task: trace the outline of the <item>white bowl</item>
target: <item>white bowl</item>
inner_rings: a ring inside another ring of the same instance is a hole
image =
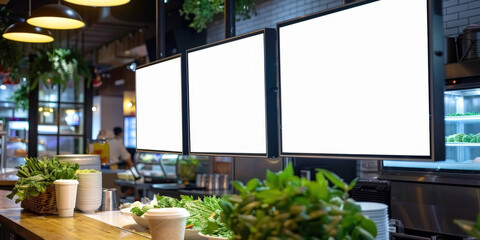
[[[145,228],[149,228],[148,221],[144,216],[145,215],[139,216],[138,217],[135,213],[131,213],[130,210],[132,208],[125,208],[120,210],[122,214],[128,215],[132,216],[132,217],[136,223],[144,227]]]
[[[207,235],[205,235],[200,232],[199,231],[198,235],[205,238],[212,240],[228,240],[227,238],[219,237],[215,237]]]

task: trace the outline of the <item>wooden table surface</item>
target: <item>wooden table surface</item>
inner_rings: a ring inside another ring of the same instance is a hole
[[[88,217],[80,213],[75,212],[73,218],[61,218],[56,215],[44,216],[37,215],[23,210],[12,200],[5,198],[9,191],[0,190],[0,223],[7,228],[24,238],[29,240],[48,239],[76,240],[81,239],[124,239],[128,240],[149,239],[148,237],[117,227],[108,224]]]
[[[16,176],[16,171],[12,171],[14,172],[9,172],[2,174],[0,174],[0,186],[14,186],[17,180],[18,180],[18,176]]]

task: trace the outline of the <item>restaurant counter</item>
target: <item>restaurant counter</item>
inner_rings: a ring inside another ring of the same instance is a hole
[[[64,240],[89,239],[124,239],[133,240],[150,239],[149,233],[143,229],[135,229],[135,222],[130,216],[121,215],[119,211],[105,212],[101,212],[94,214],[84,214],[75,212],[73,218],[61,218],[56,215],[41,216],[23,210],[19,205],[6,197],[11,191],[0,190],[0,239],[26,239],[30,240],[43,239],[60,239]]]

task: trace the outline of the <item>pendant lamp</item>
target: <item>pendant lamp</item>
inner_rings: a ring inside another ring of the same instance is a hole
[[[37,27],[31,25],[24,22],[18,22],[9,26],[4,32],[2,36],[7,39],[15,41],[33,43],[46,43],[54,41],[54,39],[51,35],[50,31]],[[31,0],[29,0],[29,17],[31,14]]]
[[[123,5],[131,1],[129,0],[64,0],[73,4],[74,4],[86,6],[107,7]]]
[[[80,15],[75,11],[67,6],[61,5],[59,0],[58,4],[48,4],[41,7],[35,10],[27,20],[27,23],[36,26],[44,28],[53,29],[62,29],[60,30],[75,29],[82,28],[85,24],[82,19]]]
[[[54,39],[51,34],[48,30],[33,26],[25,22],[18,22],[9,26],[4,32],[2,36],[7,39],[15,41],[33,43],[46,43],[54,41]]]

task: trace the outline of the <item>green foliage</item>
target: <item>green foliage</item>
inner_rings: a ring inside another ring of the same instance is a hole
[[[16,105],[16,109],[28,109],[28,105],[29,103],[28,98],[29,90],[29,86],[25,84],[21,84],[19,89],[16,90],[9,99],[9,100],[14,101]]]
[[[59,85],[64,90],[68,82],[73,79],[76,87],[78,84],[80,76],[85,77],[90,81],[91,79],[91,74],[89,69],[78,53],[74,53],[69,49],[52,49],[48,50],[38,49],[32,62],[27,63],[28,67],[28,72],[22,74],[28,80],[27,87],[22,87],[16,91],[15,91],[10,100],[17,102],[17,108],[28,109],[28,95],[29,91],[34,89],[38,84],[41,81],[47,86]]]
[[[233,183],[240,195],[225,195],[221,204],[223,210],[222,218],[235,234],[232,239],[252,240],[273,239],[362,239],[374,239],[377,233],[375,223],[360,213],[361,209],[359,205],[349,198],[347,192],[355,186],[356,180],[349,184],[346,183],[336,175],[326,170],[318,170],[316,181],[309,181],[294,175],[291,163],[285,170],[275,173],[268,170],[266,179],[263,183],[257,179],[252,179],[245,185],[239,182]]]
[[[19,177],[11,193],[7,197],[11,199],[16,195],[18,197],[15,202],[17,203],[33,196],[37,196],[41,193],[46,191],[46,188],[53,184],[54,181],[58,179],[77,179],[75,172],[80,166],[76,163],[74,164],[66,162],[59,162],[57,158],[50,159],[45,157],[41,160],[34,157],[25,158],[26,162],[25,165],[21,165],[17,167],[18,171],[16,175]]]
[[[135,207],[131,208],[130,212],[134,213],[138,216],[141,216],[150,209],[155,208],[162,208],[177,207],[184,208],[191,214],[187,219],[186,225],[192,225],[193,229],[200,230],[203,234],[218,237],[224,237],[229,238],[233,236],[233,233],[229,230],[220,216],[222,211],[220,206],[221,200],[215,196],[209,197],[207,196],[202,199],[195,199],[191,196],[182,195],[180,200],[171,197],[154,195],[157,201],[157,205],[145,205],[142,207]]]
[[[477,216],[477,220],[476,222],[467,220],[461,220],[455,219],[454,222],[457,225],[465,232],[470,236],[477,238],[475,239],[480,239],[480,212]]]
[[[192,21],[189,26],[200,32],[206,29],[208,23],[212,22],[215,15],[219,13],[223,13],[224,9],[224,0],[185,0],[180,11],[180,15],[185,17],[184,18]],[[254,5],[256,0],[235,0],[235,12],[237,20],[248,19],[250,18],[252,13],[256,14]]]

